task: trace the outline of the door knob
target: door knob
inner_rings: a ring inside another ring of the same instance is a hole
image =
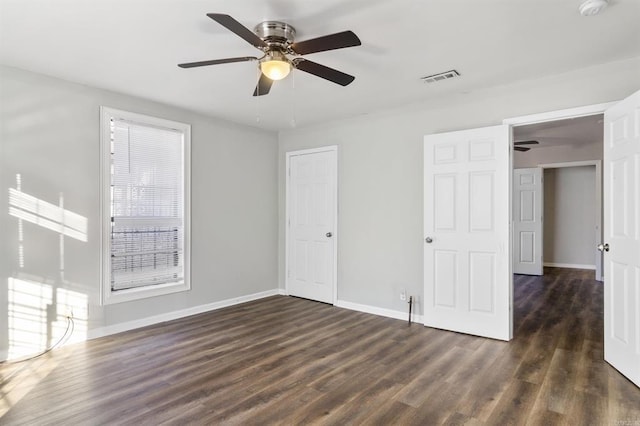
[[[432,243],[433,241],[434,240],[430,237],[426,237],[425,242],[428,243]]]
[[[327,232],[326,235],[327,239],[328,238],[332,237],[332,233],[331,232]]]
[[[610,247],[608,243],[604,243],[603,245],[602,243],[597,246],[597,249],[602,252],[608,252]]]

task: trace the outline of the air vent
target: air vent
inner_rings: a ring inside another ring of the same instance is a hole
[[[422,81],[426,83],[433,83],[446,80],[460,76],[459,72],[455,70],[452,70],[424,77],[421,78]]]

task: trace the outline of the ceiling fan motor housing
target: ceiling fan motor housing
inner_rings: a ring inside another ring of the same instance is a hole
[[[277,21],[265,21],[254,27],[254,32],[268,44],[270,49],[274,48],[279,48],[284,51],[288,51],[288,46],[294,42],[296,32],[295,28],[290,25],[289,24]]]

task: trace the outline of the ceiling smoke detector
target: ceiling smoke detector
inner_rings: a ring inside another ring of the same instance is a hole
[[[579,9],[580,13],[584,16],[593,16],[598,14],[605,9],[608,5],[608,0],[585,0],[580,4]]]

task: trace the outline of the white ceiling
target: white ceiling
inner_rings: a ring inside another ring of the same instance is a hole
[[[0,0],[0,63],[73,81],[166,103],[248,125],[275,130],[353,116],[493,86],[555,74],[603,63],[640,56],[640,0],[613,0],[601,16],[583,17],[578,13],[579,0],[266,0],[220,1],[178,0]],[[360,37],[362,46],[308,55],[309,59],[357,76],[350,86],[342,87],[300,71],[274,85],[269,95],[257,98],[251,97],[258,75],[255,61],[180,70],[176,63],[240,56],[257,56],[259,51],[206,16],[210,12],[229,14],[250,29],[263,20],[282,20],[296,27],[298,41],[350,29]],[[452,69],[458,70],[462,77],[430,85],[420,82],[420,77]]]
[[[558,120],[554,121],[514,127],[514,141],[537,140],[540,145],[527,146],[533,149],[541,147],[557,146],[566,145],[575,146],[591,144],[602,144],[604,135],[603,114],[597,114],[588,116],[570,119]]]

